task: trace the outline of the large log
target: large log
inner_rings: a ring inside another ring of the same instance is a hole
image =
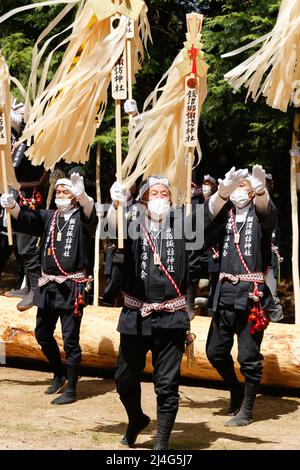
[[[300,387],[300,325],[278,324],[271,324],[265,332],[262,348],[262,353],[265,359],[262,383],[267,385],[287,387]],[[81,330],[81,345],[83,353],[83,366],[96,367],[100,369],[113,369],[115,366],[119,342],[119,335],[116,329],[120,309],[88,306],[84,312]],[[7,357],[14,358],[45,360],[34,337],[36,307],[24,312],[19,312],[16,308],[17,300],[0,296],[0,337],[4,343]],[[196,316],[192,323],[192,331],[196,334],[195,349],[195,361],[192,367],[187,367],[187,361],[185,355],[182,364],[182,375],[191,378],[205,380],[221,380],[218,375],[208,362],[205,353],[205,345],[210,319],[206,317]],[[60,326],[58,321],[56,336],[59,346],[63,351],[63,345],[61,337]],[[152,373],[151,358],[149,354],[145,372]],[[233,356],[236,361],[236,343],[233,349]]]

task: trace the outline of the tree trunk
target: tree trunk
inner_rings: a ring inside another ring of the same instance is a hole
[[[300,326],[296,325],[271,323],[265,332],[262,348],[262,353],[265,357],[262,384],[287,387],[300,387]],[[119,334],[116,329],[120,308],[112,308],[87,306],[84,312],[81,330],[81,345],[83,353],[83,366],[96,367],[100,369],[114,369],[118,352]],[[36,307],[24,312],[18,312],[16,308],[17,300],[1,296],[0,309],[0,340],[4,341],[7,358],[15,358],[45,360],[34,337]],[[192,332],[196,334],[195,347],[195,361],[192,367],[187,368],[187,362],[185,354],[182,365],[182,376],[204,380],[221,380],[206,358],[205,351],[205,345],[210,322],[210,318],[206,317],[196,316],[192,323]],[[59,322],[57,323],[56,336],[59,346],[63,349]],[[151,363],[151,358],[149,354],[145,371],[149,374],[152,370]],[[233,349],[233,356],[236,361],[236,342]]]

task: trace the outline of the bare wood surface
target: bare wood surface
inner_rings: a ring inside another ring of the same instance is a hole
[[[7,178],[6,163],[6,159],[4,147],[2,148],[1,146],[1,163],[3,182],[4,192],[8,194],[8,183]],[[8,237],[8,242],[11,247],[13,244],[13,237],[12,232],[11,217],[10,213],[6,210],[7,233]]]
[[[118,183],[122,184],[122,153],[121,130],[121,100],[115,100],[115,117],[116,139],[116,175]],[[123,209],[120,204],[117,211],[118,223],[118,246],[121,250],[124,246],[124,244],[123,237],[124,239],[123,218]]]
[[[267,385],[296,388],[300,386],[300,326],[296,325],[271,323],[266,331],[262,346],[262,353],[265,359],[262,383]],[[95,367],[103,369],[111,369],[115,367],[119,344],[119,334],[116,330],[120,309],[114,308],[88,306],[84,311],[81,330],[81,345],[83,353],[83,366]],[[36,307],[24,312],[19,312],[15,306],[19,300],[0,296],[0,340],[5,341],[6,356],[11,357],[45,360],[36,341],[34,335]],[[192,323],[192,331],[196,334],[195,349],[195,364],[188,369],[185,354],[182,365],[182,376],[191,378],[205,380],[221,380],[216,372],[209,363],[205,354],[205,345],[210,322],[210,318],[206,317],[196,316]],[[60,349],[63,350],[60,328],[58,321],[56,336]],[[151,356],[149,353],[145,372],[152,373]],[[233,356],[236,361],[237,350],[235,344],[233,350]]]
[[[99,303],[99,263],[100,241],[101,223],[101,219],[98,215],[98,219],[97,228],[95,234],[95,254],[93,274],[94,274],[94,292],[93,305],[98,307]],[[96,195],[97,203],[101,205],[101,189],[100,184],[101,162],[101,147],[99,143],[97,144],[96,161]]]

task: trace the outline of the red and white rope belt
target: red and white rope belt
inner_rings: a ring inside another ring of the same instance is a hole
[[[41,278],[39,278],[38,282],[38,286],[41,287],[45,285],[50,282],[55,282],[59,284],[61,284],[66,281],[70,280],[81,283],[87,282],[88,280],[86,277],[86,273],[81,271],[78,272],[66,275],[54,275],[48,274],[43,272]]]
[[[145,317],[149,315],[154,311],[159,312],[161,311],[174,312],[178,310],[186,310],[187,306],[186,301],[184,296],[180,296],[163,302],[161,303],[157,302],[149,303],[143,302],[138,299],[131,296],[127,294],[124,294],[124,305],[129,308],[134,309],[138,309],[141,313],[142,317]]]
[[[227,280],[233,284],[235,285],[236,284],[241,281],[244,282],[251,282],[259,284],[260,283],[265,283],[265,275],[261,272],[252,273],[246,274],[235,274],[235,275],[227,273],[221,272],[219,275],[219,279],[220,281]]]

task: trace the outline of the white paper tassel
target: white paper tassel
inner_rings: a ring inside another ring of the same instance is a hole
[[[248,45],[230,53],[224,55],[221,57],[229,57],[248,49],[262,41],[265,41],[262,47],[254,54],[245,61],[224,75],[224,78],[233,88],[235,92],[243,85],[248,88],[247,99],[250,95],[255,102],[261,94],[267,98],[266,102],[270,106],[285,112],[290,103],[297,107],[300,107],[300,99],[295,95],[299,95],[300,81],[300,0],[283,0],[275,26],[272,32],[253,42]]]

